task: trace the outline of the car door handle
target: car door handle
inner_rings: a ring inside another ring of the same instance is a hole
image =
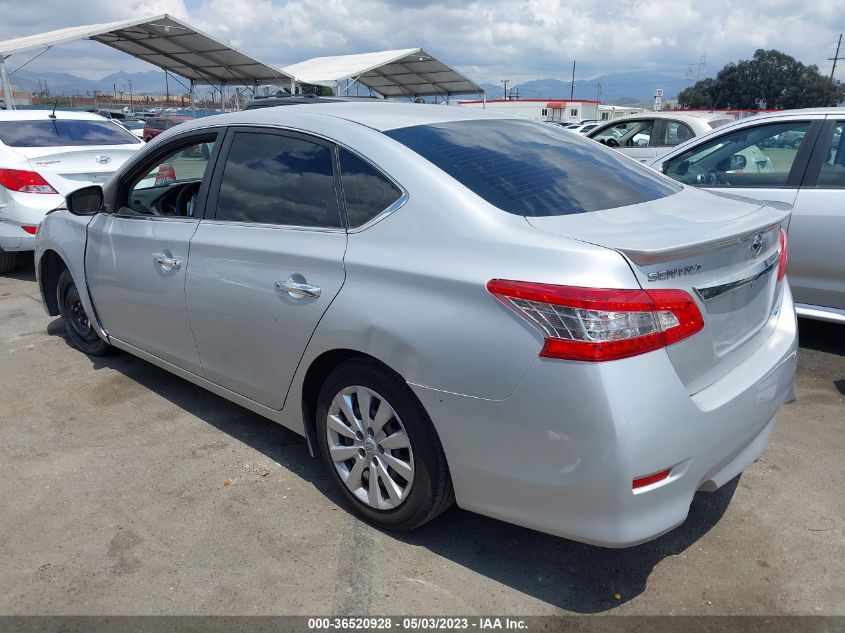
[[[169,256],[161,253],[153,254],[153,261],[161,267],[162,269],[167,271],[180,269],[182,264],[182,260],[178,258]]]
[[[276,289],[282,290],[288,293],[292,298],[302,298],[306,297],[315,298],[319,298],[321,294],[321,288],[316,286],[305,283],[304,280],[301,282],[295,279],[293,275],[288,280],[282,281],[276,281],[274,285]]]

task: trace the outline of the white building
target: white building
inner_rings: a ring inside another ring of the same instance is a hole
[[[567,123],[577,123],[587,120],[608,120],[631,114],[643,113],[645,108],[605,105],[593,100],[539,99],[501,99],[497,100],[463,100],[458,102],[460,106],[493,109],[499,110],[538,121],[553,121]]]
[[[583,120],[597,119],[597,110],[600,102],[588,100],[560,100],[538,99],[500,99],[498,100],[475,100],[458,102],[460,106],[493,109],[499,110],[538,121],[554,121],[570,123],[577,123]]]

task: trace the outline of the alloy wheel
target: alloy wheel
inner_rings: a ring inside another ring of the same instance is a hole
[[[344,484],[360,501],[377,510],[391,510],[399,506],[407,497],[412,487],[414,474],[414,461],[410,441],[405,428],[395,410],[385,398],[369,388],[355,385],[343,388],[332,399],[326,421],[326,434],[331,461]]]

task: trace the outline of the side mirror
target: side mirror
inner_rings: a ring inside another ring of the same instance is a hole
[[[687,175],[689,170],[690,164],[689,160],[681,160],[674,168],[674,172],[676,175],[683,176]],[[664,173],[668,173],[670,164],[668,161],[664,165]]]
[[[92,185],[74,191],[67,195],[65,200],[68,211],[73,214],[79,216],[93,215],[101,211],[104,203],[104,195],[102,187],[96,185]]]

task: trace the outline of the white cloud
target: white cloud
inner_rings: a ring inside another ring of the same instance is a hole
[[[826,73],[845,10],[845,0],[816,0],[809,2],[783,0],[612,0],[602,3],[574,3],[562,0],[535,0],[456,3],[423,1],[411,4],[397,0],[198,0],[155,0],[139,1],[90,0],[78,6],[59,0],[49,0],[26,4],[0,0],[0,40],[76,24],[93,23],[169,12],[261,60],[280,66],[316,56],[421,46],[480,81],[496,82],[505,77],[513,81],[552,77],[567,79],[573,58],[578,61],[578,76],[586,78],[608,72],[652,70],[683,77],[687,64],[695,64],[706,53],[711,74],[728,61],[751,57],[756,48],[778,48],[806,63],[815,63]],[[31,67],[40,70],[66,70],[92,77],[119,69],[138,70],[144,65],[91,43],[63,46],[61,56],[51,51]]]

